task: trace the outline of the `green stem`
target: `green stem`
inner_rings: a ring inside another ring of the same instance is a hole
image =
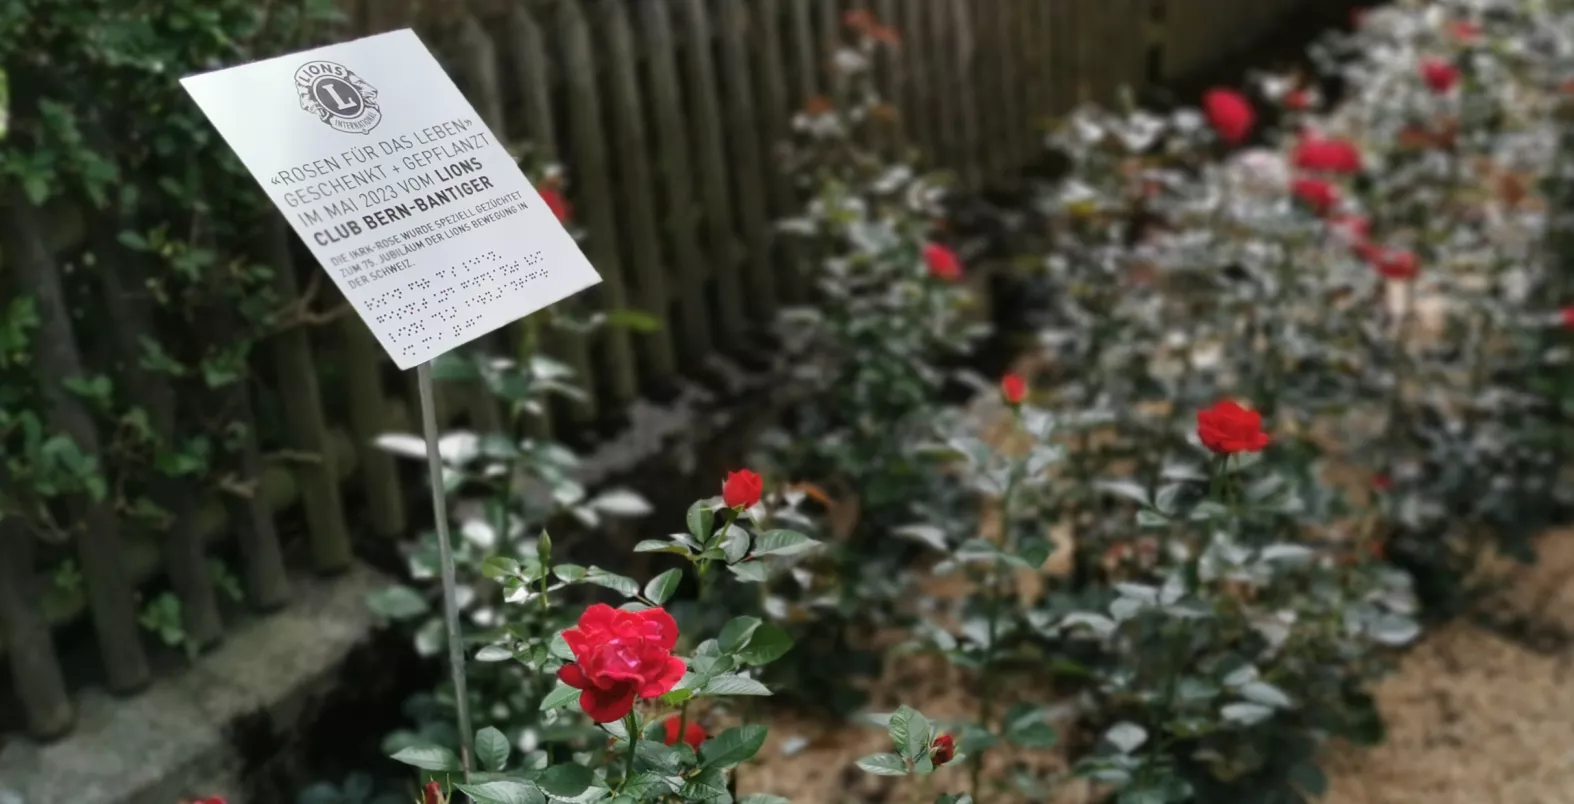
[[[997,558],[990,568],[987,581],[987,642],[981,667],[981,695],[979,717],[981,727],[987,731],[991,730],[998,688],[994,676],[999,624],[1005,592],[1004,564]],[[1014,552],[1015,542],[1011,525],[1011,504],[1024,469],[1025,459],[1014,462],[1000,505],[1001,550]],[[982,802],[982,750],[970,757],[970,784],[973,800],[978,804]],[[1017,426],[1021,425],[1020,408],[1012,408]]]
[[[631,712],[624,719],[624,725],[628,735],[629,745],[626,758],[624,784],[633,777],[634,773],[637,744],[640,738],[637,717]]]

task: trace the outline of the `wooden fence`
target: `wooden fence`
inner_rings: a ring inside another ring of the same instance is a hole
[[[782,305],[802,298],[791,255],[771,235],[773,219],[792,213],[798,200],[773,160],[794,111],[829,86],[828,60],[847,10],[869,9],[903,36],[903,46],[877,68],[884,91],[901,109],[911,143],[974,190],[1006,176],[1037,153],[1044,121],[1081,100],[1113,100],[1118,90],[1185,75],[1252,43],[1288,13],[1316,0],[476,0],[343,0],[355,35],[415,25],[503,142],[528,142],[565,163],[589,255],[605,282],[572,305],[647,312],[662,324],[653,333],[611,329],[588,338],[548,335],[548,349],[590,381],[591,396],[547,425],[562,431],[616,412],[640,396],[662,391],[714,354],[733,352]],[[404,488],[391,458],[366,446],[381,431],[412,428],[410,379],[398,381],[368,331],[352,316],[325,327],[295,327],[269,340],[256,368],[275,377],[283,446],[312,460],[273,464],[249,444],[242,465],[260,478],[257,495],[199,507],[189,528],[158,535],[122,533],[104,504],[85,504],[76,552],[84,580],[79,591],[48,583],[15,519],[0,517],[0,644],[9,659],[12,689],[34,737],[55,738],[71,730],[74,706],[56,654],[54,628],[90,614],[105,680],[114,692],[133,693],[150,681],[149,660],[136,616],[137,590],[162,574],[178,592],[187,637],[202,646],[221,638],[222,624],[204,559],[221,533],[240,558],[242,579],[251,607],[264,610],[284,604],[289,592],[275,514],[298,505],[314,570],[334,573],[353,561],[344,494],[361,498],[367,514],[355,530],[390,538],[406,532]],[[31,285],[48,325],[73,338],[51,264],[83,227],[53,238],[22,201],[0,212],[0,242],[9,266],[32,266],[44,285]],[[262,248],[284,298],[295,298],[315,266],[295,263],[282,220]],[[93,454],[98,435],[77,401],[61,393],[56,426]],[[500,414],[479,393],[446,398],[445,414],[466,416],[476,428],[494,427]],[[78,373],[76,355],[41,356],[40,380],[47,385]],[[508,351],[526,332],[517,326],[488,340]],[[243,389],[233,403],[247,421],[254,403]],[[325,364],[342,394],[321,393]]]

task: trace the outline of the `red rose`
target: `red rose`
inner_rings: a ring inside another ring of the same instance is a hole
[[[1359,172],[1362,166],[1361,154],[1353,143],[1345,139],[1324,139],[1313,136],[1307,136],[1298,141],[1292,152],[1292,159],[1295,167],[1306,170],[1342,174],[1353,174]]]
[[[662,608],[651,608],[636,612],[625,611],[603,604],[595,604],[582,614],[576,626],[562,632],[563,639],[573,653],[575,661],[562,667],[557,675],[564,683],[581,691],[580,706],[596,723],[617,721],[630,713],[636,698],[656,698],[670,691],[686,672],[685,662],[670,653],[678,638],[677,622]]]
[[[1331,219],[1328,224],[1330,231],[1342,241],[1357,249],[1363,244],[1367,243],[1370,236],[1371,224],[1369,219],[1363,217],[1351,215],[1341,215]]]
[[[949,734],[942,734],[933,741],[930,752],[930,759],[935,766],[942,766],[953,760],[956,754],[956,747],[954,738]]]
[[[728,473],[724,481],[722,493],[724,504],[730,508],[748,508],[759,502],[763,488],[763,479],[756,473],[746,468]]]
[[[1468,20],[1456,20],[1450,22],[1447,28],[1451,36],[1458,41],[1467,43],[1476,39],[1481,32],[1480,26]]]
[[[1203,97],[1203,112],[1218,136],[1228,144],[1237,145],[1244,141],[1251,132],[1255,122],[1255,113],[1246,97],[1236,91],[1220,88],[1209,90]]]
[[[707,736],[703,727],[695,722],[691,721],[684,724],[682,740],[697,752]],[[664,723],[664,744],[670,746],[676,745],[679,740],[679,728],[681,717],[670,717]]]
[[[1270,438],[1262,429],[1261,415],[1230,400],[1224,400],[1197,414],[1199,440],[1209,449],[1218,454],[1260,451],[1268,445]]]
[[[1021,404],[1027,395],[1028,389],[1026,381],[1020,376],[1013,373],[1003,377],[1000,384],[1002,395],[1007,403],[1014,406]]]
[[[1295,180],[1291,188],[1293,194],[1320,215],[1328,213],[1337,201],[1337,192],[1331,184],[1319,179],[1302,177]]]
[[[1457,84],[1460,77],[1459,71],[1451,63],[1438,59],[1427,59],[1422,61],[1420,69],[1423,80],[1434,93],[1441,94],[1448,92]]]
[[[1372,479],[1372,484],[1373,488],[1379,491],[1386,491],[1392,488],[1393,483],[1392,478],[1385,474],[1377,474]]]
[[[443,796],[441,784],[437,781],[433,780],[427,782],[423,789],[423,795],[422,804],[446,804]]]
[[[1419,272],[1419,263],[1414,253],[1407,250],[1374,248],[1365,255],[1377,272],[1384,277],[1393,280],[1406,280],[1415,278]]]
[[[1287,92],[1283,98],[1283,105],[1288,109],[1294,111],[1302,111],[1311,107],[1311,98],[1310,94],[1306,89],[1298,88]]]
[[[1574,330],[1574,306],[1569,306],[1561,309],[1560,316],[1562,325],[1565,329]]]
[[[563,225],[567,225],[572,219],[572,207],[563,195],[555,188],[549,186],[538,188],[538,192],[546,205]]]
[[[958,255],[947,247],[933,243],[928,243],[923,248],[923,258],[931,276],[945,282],[954,282],[962,278],[962,267]]]

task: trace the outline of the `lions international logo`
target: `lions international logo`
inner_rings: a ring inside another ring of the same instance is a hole
[[[382,114],[377,102],[378,91],[353,72],[341,65],[326,61],[314,61],[300,67],[293,78],[303,110],[315,115],[324,123],[342,132],[368,134],[379,124]]]

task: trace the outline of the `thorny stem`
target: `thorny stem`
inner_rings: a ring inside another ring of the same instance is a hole
[[[981,695],[979,717],[981,727],[987,731],[991,728],[998,689],[993,677],[1003,595],[1002,588],[1006,586],[1003,561],[996,557],[990,568],[987,581],[987,642],[981,667]],[[1001,550],[1012,550],[1011,504],[1027,458],[1013,462],[1004,493],[1000,503],[1000,522]],[[975,802],[982,802],[982,750],[970,757],[970,788]],[[1013,420],[1019,428],[1022,422],[1020,408],[1013,406]]]

